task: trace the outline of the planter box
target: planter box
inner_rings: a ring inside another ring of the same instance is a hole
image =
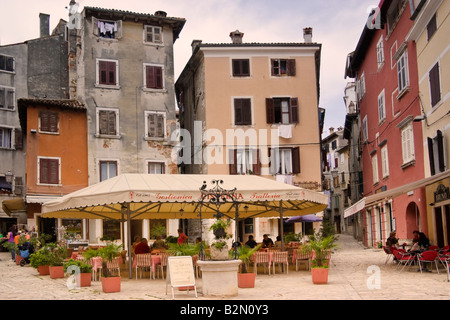
[[[106,277],[101,277],[102,286],[103,292],[108,293],[120,292],[121,286],[121,277],[112,277],[104,278]]]
[[[64,273],[63,266],[50,266],[50,276],[52,279],[63,278],[64,278]]]
[[[38,270],[39,275],[48,275],[50,274],[49,265],[44,265],[46,266],[40,266],[37,268],[37,272]]]
[[[328,281],[328,273],[329,269],[327,268],[312,268],[311,271],[312,276],[312,280],[314,284],[326,284]]]
[[[76,279],[78,287],[87,287],[91,286],[91,282],[92,274],[90,273],[81,273],[77,275],[77,279]]]
[[[255,287],[255,283],[256,273],[238,273],[238,287],[241,288],[253,288]]]

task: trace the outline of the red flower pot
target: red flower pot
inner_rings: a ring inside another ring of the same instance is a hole
[[[40,266],[37,268],[37,272],[38,270],[39,275],[48,275],[50,274],[49,265],[44,265],[46,266]]]
[[[91,286],[91,280],[92,274],[90,273],[81,273],[77,275],[77,284],[81,287],[87,287]]]
[[[21,254],[17,254],[16,253],[15,258],[16,265],[19,265],[21,260],[24,259],[19,255]]]
[[[52,279],[63,278],[64,278],[64,273],[63,266],[50,266],[50,276]]]
[[[255,287],[255,283],[256,273],[238,273],[238,287],[241,288],[253,288]]]
[[[108,293],[120,292],[121,286],[121,277],[107,277],[109,278],[102,277],[101,279],[103,292]]]
[[[314,284],[326,284],[328,281],[328,268],[312,268],[311,271],[312,276],[312,280]]]

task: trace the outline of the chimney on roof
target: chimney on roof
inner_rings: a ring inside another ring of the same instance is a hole
[[[304,28],[303,31],[304,42],[307,43],[312,43],[312,33],[313,29],[310,27],[306,27],[308,28]]]
[[[40,19],[40,38],[45,37],[50,35],[50,28],[49,23],[50,19],[50,15],[46,14],[40,13],[39,17]]]
[[[333,127],[331,127],[329,128],[330,134],[334,133],[334,129],[336,128]]]
[[[154,15],[160,17],[165,17],[163,18],[167,17],[167,13],[164,11],[156,11]]]
[[[232,43],[235,44],[240,44],[242,43],[242,39],[244,35],[244,33],[242,33],[238,30],[237,30],[230,33],[230,38],[232,39]]]

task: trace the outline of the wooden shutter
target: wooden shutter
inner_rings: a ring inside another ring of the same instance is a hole
[[[156,132],[158,138],[163,138],[165,137],[164,128],[165,127],[164,122],[164,115],[160,114],[157,114],[156,117],[157,124],[155,125],[157,126],[156,130],[157,134]]]
[[[235,121],[235,125],[251,125],[252,121],[251,114],[251,99],[235,99],[234,101]]]
[[[55,159],[40,159],[40,183],[53,184],[58,184],[59,182],[59,160]]]
[[[300,167],[300,152],[299,147],[298,147],[291,149],[292,157],[292,162],[293,174],[298,174],[301,172]]]
[[[436,105],[441,99],[440,86],[440,78],[439,67],[439,63],[435,63],[437,64],[433,67],[429,73],[430,88],[431,98],[431,103],[432,107]]]
[[[116,85],[117,81],[116,80],[116,63],[114,62],[107,62],[108,68],[108,85]]]
[[[117,84],[116,73],[117,69],[116,62],[112,61],[99,61],[99,84],[106,85],[115,85]]]
[[[148,136],[151,137],[156,137],[156,122],[157,124],[156,114],[149,114],[148,117]]]
[[[435,175],[436,171],[435,170],[434,156],[433,143],[433,139],[428,137],[427,139],[428,149],[429,156],[430,170],[432,176]]]
[[[146,87],[152,89],[163,89],[163,78],[162,69],[161,67],[151,66],[147,66],[146,69]]]
[[[287,62],[287,75],[290,76],[296,76],[296,60],[294,59],[289,59]]]
[[[431,19],[427,26],[427,36],[428,42],[434,34],[436,32],[437,28],[436,13]]]
[[[59,118],[58,113],[54,112],[45,111],[41,111],[40,114],[40,122],[41,128],[40,126],[40,131],[45,132],[58,132],[58,124]]]
[[[260,151],[259,149],[257,150],[252,150],[252,159],[254,163],[253,162],[252,170],[254,175],[261,175],[261,166],[260,155]]]
[[[250,72],[249,61],[248,59],[233,59],[232,62],[232,72],[234,77],[241,77],[250,76]]]
[[[273,124],[275,121],[274,107],[274,103],[273,99],[270,98],[266,98],[266,120],[268,124]]]
[[[230,175],[236,175],[237,173],[237,150],[235,149],[233,150],[229,150],[229,161]]]
[[[15,139],[14,148],[17,150],[22,150],[23,148],[23,140],[22,133],[21,129],[17,128],[15,128]]]
[[[293,123],[299,123],[299,111],[298,98],[292,98],[290,101],[290,122]]]
[[[100,111],[99,114],[99,134],[110,135],[116,135],[116,112],[112,111]]]
[[[93,33],[95,36],[99,36],[99,30],[98,23],[98,19],[97,19],[94,17],[92,17],[92,23]]]

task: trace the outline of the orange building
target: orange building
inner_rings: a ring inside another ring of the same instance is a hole
[[[47,219],[40,219],[41,204],[45,202],[88,186],[87,141],[87,119],[85,106],[75,100],[22,99],[18,99],[18,103],[20,120],[22,131],[26,137],[26,203],[29,228],[35,226],[41,233],[54,234],[54,230],[49,230],[55,226],[55,221],[46,221]],[[79,233],[84,233],[83,221],[78,221]],[[59,226],[64,225],[63,221],[59,222]]]

